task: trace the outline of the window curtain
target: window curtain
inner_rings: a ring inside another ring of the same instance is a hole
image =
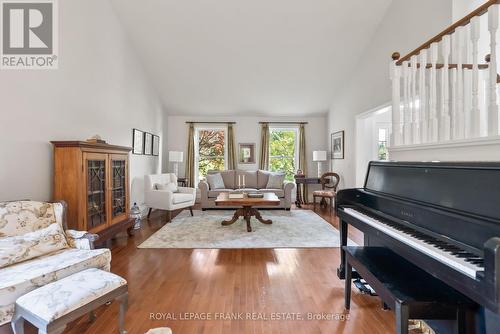
[[[263,123],[261,129],[260,155],[259,168],[259,169],[264,170],[268,170],[269,166],[269,127],[268,123]]]
[[[227,155],[228,159],[227,164],[227,169],[231,170],[235,170],[236,168],[236,159],[235,152],[234,137],[234,133],[232,124],[228,124],[227,131]]]
[[[307,170],[306,149],[305,130],[305,126],[304,124],[300,124],[299,129],[299,139],[298,164],[299,169],[302,170],[303,174],[307,176]],[[305,203],[308,203],[308,193],[307,186],[303,184],[302,189],[302,197]]]
[[[194,124],[190,122],[189,126],[188,135],[188,144],[186,161],[185,170],[185,175],[187,179],[188,177],[188,186],[190,187],[194,187],[195,179],[195,160],[194,137]]]

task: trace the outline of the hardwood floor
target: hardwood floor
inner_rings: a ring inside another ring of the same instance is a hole
[[[339,249],[237,249],[233,250],[203,249],[137,249],[137,245],[163,226],[165,217],[163,212],[155,211],[150,220],[143,221],[143,228],[130,238],[120,235],[109,244],[112,250],[112,272],[122,276],[129,281],[129,307],[126,318],[126,327],[130,334],[144,333],[149,329],[159,327],[170,327],[174,334],[211,333],[331,333],[382,334],[395,332],[393,312],[382,310],[379,298],[362,295],[354,288],[350,313],[345,312],[343,306],[344,281],[340,281],[335,275],[339,262]],[[82,319],[70,325],[65,333],[77,334],[104,333],[117,333],[117,322],[118,306],[114,303],[98,310],[95,323]],[[297,313],[305,320],[227,320],[227,315],[239,316],[240,312],[244,319],[248,316],[261,317],[292,317]],[[318,213],[337,228],[338,223],[336,218],[325,210]],[[348,236],[357,243],[362,243],[362,234],[353,230]],[[346,320],[324,320],[322,316],[349,318]],[[319,318],[307,321],[308,313]],[[186,319],[206,316],[212,319]]]

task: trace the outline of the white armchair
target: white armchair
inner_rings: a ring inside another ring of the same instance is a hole
[[[152,209],[159,209],[167,211],[167,221],[171,221],[171,212],[180,209],[189,208],[191,215],[193,215],[192,208],[195,202],[196,196],[196,188],[181,187],[177,187],[177,178],[175,174],[171,173],[164,174],[146,175],[144,180],[145,192],[145,203],[147,207],[149,207],[148,217],[150,216]],[[163,186],[160,188],[177,188],[177,191],[165,190],[157,190],[158,185]],[[173,184],[172,187],[168,187],[167,184]]]

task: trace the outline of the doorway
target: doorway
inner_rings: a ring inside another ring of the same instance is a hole
[[[361,114],[356,117],[356,187],[363,187],[369,161],[376,160],[388,160],[390,157],[387,149],[391,132],[392,122],[392,108],[389,102],[381,106]]]

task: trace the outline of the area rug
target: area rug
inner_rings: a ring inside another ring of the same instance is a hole
[[[253,232],[246,232],[246,224],[242,218],[230,226],[222,226],[220,221],[230,219],[233,214],[233,210],[215,211],[210,210],[202,211],[195,210],[193,218],[185,210],[140,245],[139,248],[215,248],[219,249],[246,248],[310,248],[339,247],[339,231],[314,212],[305,210],[284,211],[280,210],[262,210],[261,213],[264,219],[271,219],[273,224],[265,225],[252,218],[251,222]]]

